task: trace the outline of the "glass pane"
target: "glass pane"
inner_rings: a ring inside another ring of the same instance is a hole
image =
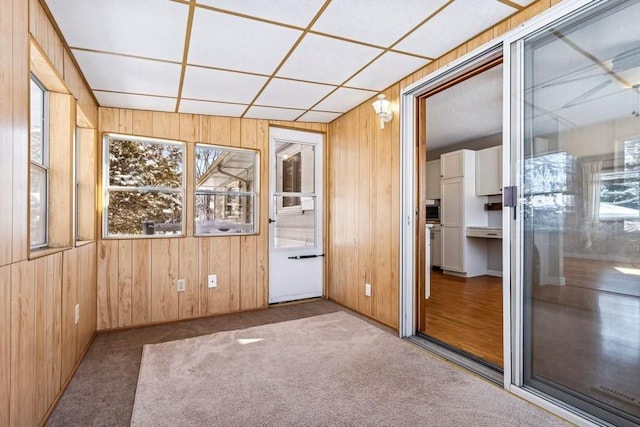
[[[109,185],[124,187],[151,187],[180,188],[182,184],[183,158],[183,146],[178,144],[154,142],[131,139],[121,139],[109,137]]]
[[[316,247],[316,232],[315,228],[316,210],[315,211],[316,200],[315,196],[306,196],[300,197],[300,204],[293,206],[285,206],[285,201],[286,197],[280,196],[275,196],[275,204],[276,210],[274,228],[274,248],[280,248],[303,247]]]
[[[31,187],[30,188],[30,243],[31,247],[43,246],[47,244],[47,171],[37,166],[32,166],[30,172]]]
[[[31,160],[40,164],[45,165],[45,159],[43,139],[44,117],[44,102],[45,92],[31,79],[30,86],[30,138]]]
[[[277,186],[276,191],[280,193],[284,192],[289,193],[302,193],[311,194],[315,192],[315,155],[314,146],[303,144],[278,141],[276,144],[276,160]],[[301,201],[298,197],[287,197],[284,201],[285,206],[295,206],[300,205]]]
[[[163,192],[110,191],[108,191],[108,217],[107,232],[110,237],[122,235],[182,235],[182,208],[183,202],[181,193]]]
[[[255,180],[257,165],[257,152],[249,150],[228,149],[216,146],[196,145],[195,173],[196,185],[196,192],[203,190],[214,191],[255,192]]]
[[[606,3],[569,22],[525,40],[524,94],[525,120],[524,162],[522,166],[524,207],[523,212],[524,247],[525,383],[537,388],[618,425],[640,422],[640,359],[640,120],[638,116],[640,74],[640,1]]]
[[[241,195],[230,193],[226,194],[196,194],[195,202],[196,210],[196,235],[219,234],[242,233],[255,233],[254,216],[254,195]]]

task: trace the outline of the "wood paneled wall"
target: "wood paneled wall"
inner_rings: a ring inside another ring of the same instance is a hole
[[[67,248],[39,258],[29,259],[28,222],[29,124],[29,96],[30,36],[37,43],[69,91],[82,107],[90,123],[97,126],[97,107],[74,64],[65,60],[69,54],[37,0],[0,0],[0,179],[0,266],[0,426],[34,426],[40,423],[57,398],[96,330],[96,242],[87,242],[84,246]],[[75,304],[80,306],[79,324],[75,323]],[[71,177],[59,177],[67,185],[72,186]],[[72,109],[76,102],[66,95]],[[72,218],[72,212],[68,212],[67,219]]]
[[[145,239],[101,240],[98,246],[98,329],[102,330],[178,320],[266,307],[268,302],[268,185],[269,126],[282,126],[324,132],[328,126],[321,124],[307,124],[221,117],[108,108],[99,108],[99,133],[112,132],[142,136],[173,139],[187,142],[187,152],[192,153],[195,142],[256,149],[260,151],[261,169],[259,202],[260,215],[259,234],[250,236],[211,237],[193,238],[193,176],[187,176],[186,201],[183,216],[186,223],[186,237]],[[207,286],[207,274],[218,274],[218,286],[209,290]],[[186,280],[185,292],[176,292],[176,281],[179,277]]]
[[[539,0],[515,15],[456,48],[382,92],[395,108],[393,121],[380,130],[379,123],[371,106],[373,99],[369,100],[329,124],[328,172],[330,177],[327,197],[329,214],[328,245],[327,297],[334,301],[394,328],[399,327],[400,217],[400,119],[397,109],[402,89],[549,8],[561,0]],[[372,284],[372,296],[364,296],[365,283]]]

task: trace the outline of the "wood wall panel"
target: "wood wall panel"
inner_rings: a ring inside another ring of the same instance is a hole
[[[131,295],[132,300],[131,304],[132,310],[132,325],[139,325],[151,322],[151,264],[151,240],[137,240],[132,242],[134,266],[133,271]]]
[[[119,281],[118,274],[118,241],[101,241],[98,243],[97,272],[97,296],[98,300],[97,313],[98,317],[97,330],[116,327],[118,322],[118,285]]]
[[[96,244],[92,243],[84,246],[77,249],[78,255],[78,261],[77,272],[78,278],[77,299],[79,306],[79,323],[77,329],[77,333],[78,351],[80,355],[90,342],[96,327],[96,318],[95,314],[96,300],[96,290],[95,286],[90,286],[95,275],[96,267]]]
[[[66,251],[63,253],[62,288],[62,363],[61,370],[62,378],[67,378],[71,373],[77,359],[79,353],[78,348],[78,339],[77,326],[75,322],[75,307],[78,302],[78,250]]]
[[[42,258],[34,261],[33,265],[34,271],[34,282],[36,287],[35,294],[35,361],[35,411],[37,415],[45,412],[47,407],[46,396],[46,377],[45,348],[46,341],[45,338],[47,321],[46,314],[46,295],[47,282],[46,259]]]
[[[179,319],[178,294],[176,290],[176,282],[178,278],[178,255],[179,243],[178,239],[154,239],[152,242],[152,269],[151,273],[152,291],[152,322],[165,322]],[[117,275],[119,281],[119,271]]]
[[[72,245],[73,237],[73,215],[69,214],[71,210],[74,186],[73,179],[73,164],[72,145],[75,126],[75,101],[71,95],[50,92],[49,97],[49,115],[50,127],[49,142],[50,146],[49,159],[50,166],[49,173],[49,186],[53,190],[49,192],[49,243],[54,247],[68,247]]]
[[[117,323],[118,327],[128,326],[132,324],[132,294],[132,278],[134,265],[132,241],[128,240],[117,241],[118,247],[118,256],[117,263],[118,279],[117,283],[118,291],[118,319]]]
[[[4,426],[8,426],[10,422],[11,384],[10,380],[11,370],[11,356],[10,349],[12,348],[11,333],[11,266],[2,266],[0,269],[0,425]]]
[[[13,139],[14,135],[13,122],[14,111],[13,100],[13,59],[11,55],[13,40],[13,1],[3,0],[0,3],[0,52],[4,52],[0,58],[0,99],[3,99],[0,103],[0,148],[3,154],[0,158],[0,188],[12,190],[13,185]],[[0,203],[0,236],[12,236],[13,217],[12,191],[4,191]],[[0,266],[10,264],[12,260],[12,238],[1,238],[0,243]]]
[[[35,411],[36,384],[35,379],[35,353],[36,337],[35,330],[36,316],[35,312],[36,296],[34,277],[34,271],[30,262],[24,261],[11,265],[11,391],[10,425],[21,426],[34,426],[38,420]]]
[[[407,86],[545,10],[559,0],[542,0],[534,3],[519,13],[457,47],[383,91],[395,109],[393,121],[380,130],[371,103],[373,99],[366,101],[334,121],[329,126],[328,162],[329,182],[327,193],[329,217],[327,235],[329,246],[327,276],[327,297],[345,306],[395,328],[399,326],[400,206],[400,119],[397,109],[402,89]],[[364,297],[364,285],[367,281],[372,284],[372,297]],[[357,276],[352,272],[357,265]],[[359,222],[354,223],[354,216]]]
[[[28,233],[29,107],[30,34],[44,50],[43,63],[51,63],[76,98],[82,99],[90,117],[97,118],[97,108],[81,78],[71,82],[73,73],[80,74],[65,59],[64,46],[37,0],[0,0],[0,111],[0,187],[6,190],[0,198],[0,425],[31,426],[44,422],[43,417],[61,392],[61,384],[68,379],[62,372],[63,300],[65,307],[75,303],[63,294],[63,257],[75,257],[75,249],[50,254],[28,261],[29,240]],[[95,330],[95,298],[95,270],[88,267],[82,280],[76,271],[65,275],[65,283],[88,290],[89,310],[86,314],[88,321],[86,335],[92,336]],[[64,123],[63,128],[54,128],[51,133],[57,135],[70,147],[73,123]],[[69,117],[73,117],[71,110],[75,104],[70,95],[63,99],[56,94],[51,103],[66,108]],[[60,186],[63,194],[68,185],[71,194],[71,169],[67,168],[69,176],[52,177],[52,185]],[[70,348],[77,358],[67,360],[67,365],[76,365],[78,353],[77,345]],[[86,254],[87,265],[95,264],[95,248],[92,254]],[[62,161],[71,161],[70,149],[62,155]],[[68,225],[66,243],[70,246],[71,227]],[[61,222],[73,218],[70,211]],[[56,120],[57,108],[51,119]]]
[[[27,216],[28,206],[28,176],[29,116],[28,94],[29,90],[28,34],[28,7],[27,2],[20,0],[13,0],[13,37],[12,46],[13,50],[12,67],[13,130],[13,196],[11,200],[13,225],[12,232],[12,262],[18,262],[27,258],[28,244],[27,234],[28,230]]]
[[[186,238],[184,239],[179,239],[179,261],[178,278],[185,280],[185,291],[178,293],[179,318],[191,318],[200,316],[200,287],[198,279],[198,251],[199,249],[198,240],[193,238]]]
[[[112,132],[179,140],[187,143],[188,160],[193,154],[194,144],[198,142],[235,147],[244,147],[259,150],[261,163],[259,198],[260,223],[258,235],[200,238],[193,237],[193,206],[189,196],[193,191],[193,175],[187,175],[187,194],[183,216],[186,227],[186,237],[118,240],[102,240],[97,245],[98,269],[98,329],[102,330],[176,320],[266,307],[268,299],[268,170],[269,125],[284,126],[286,122],[156,112],[110,108],[99,108],[99,133]],[[327,124],[295,124],[288,127],[326,132]],[[208,274],[218,274],[218,287],[210,290],[207,285]],[[178,278],[186,279],[185,292],[177,292],[176,287]]]
[[[47,389],[47,399],[48,405],[55,401],[56,397],[61,390],[61,386],[63,381],[62,372],[62,285],[63,257],[62,252],[45,257],[47,264],[46,301],[46,314],[47,312],[45,334]],[[92,275],[92,282],[86,283],[86,286],[95,288],[95,275]],[[95,307],[91,314],[86,318],[95,317]],[[96,330],[94,326],[92,333]]]
[[[78,239],[84,241],[96,239],[96,184],[97,176],[96,172],[97,164],[97,135],[95,129],[83,128],[78,128],[76,132],[78,147],[77,159],[79,167],[77,171],[78,187],[77,204],[78,202]]]

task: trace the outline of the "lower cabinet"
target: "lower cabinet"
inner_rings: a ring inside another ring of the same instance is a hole
[[[465,272],[464,265],[464,248],[462,247],[464,239],[463,233],[464,231],[460,226],[443,226],[441,227],[442,249],[442,269],[450,271],[463,273]]]
[[[442,245],[441,232],[438,228],[438,230],[433,229],[431,233],[431,266],[440,267],[442,266]]]

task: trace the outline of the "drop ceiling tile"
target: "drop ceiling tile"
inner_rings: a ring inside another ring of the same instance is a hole
[[[301,31],[212,11],[200,8],[196,8],[192,30],[188,61],[191,64],[241,71],[245,71],[271,75],[300,36]]]
[[[378,92],[347,88],[340,88],[316,106],[315,105],[314,110],[318,110],[343,113],[348,111],[377,94]]]
[[[222,103],[193,100],[182,99],[179,108],[179,112],[184,113],[199,114],[219,116],[240,117],[246,109],[248,105]]]
[[[306,27],[320,9],[325,0],[271,0],[267,1],[261,0],[197,0],[198,4],[206,5],[246,15],[254,16],[264,19],[301,27]]]
[[[46,0],[48,5],[69,46],[139,56],[175,61],[182,61],[189,6],[169,1],[147,0],[121,0],[99,1],[73,0]]]
[[[220,102],[244,103],[249,104],[254,98],[267,81],[267,77],[253,75],[234,72],[215,70],[191,66],[187,66],[184,79],[182,97],[186,98]]]
[[[492,26],[496,23],[517,11],[516,9],[498,1],[476,0],[456,0],[394,47],[394,49],[429,57],[436,58]]]
[[[391,52],[387,52],[370,65],[347,82],[346,86],[378,90],[382,90],[429,63],[430,61],[412,56]]]
[[[329,123],[337,118],[343,114],[337,113],[318,111],[309,111],[302,116],[297,120],[299,121],[319,123]]]
[[[263,119],[278,120],[282,120],[293,121],[305,111],[303,110],[277,108],[256,106],[252,106],[249,110],[244,117],[247,118]]]
[[[175,111],[176,98],[158,97],[130,94],[95,91],[94,92],[100,106],[105,107],[111,107],[133,109],[171,112]]]
[[[404,34],[440,8],[448,0],[403,0],[400,7],[396,1],[378,1],[373,3],[369,0],[333,0],[312,28],[312,30],[373,44],[379,46],[388,47],[401,38]]]
[[[177,96],[181,70],[181,66],[177,64],[122,56],[110,54],[73,50],[74,55],[80,67],[90,86],[94,90],[101,90],[173,97]]]
[[[383,50],[313,34],[307,34],[297,48],[287,60],[279,71],[277,76],[331,84],[340,84],[382,52]]]
[[[326,85],[294,81],[274,78],[267,86],[255,102],[256,105],[308,109],[336,88],[335,86]]]

